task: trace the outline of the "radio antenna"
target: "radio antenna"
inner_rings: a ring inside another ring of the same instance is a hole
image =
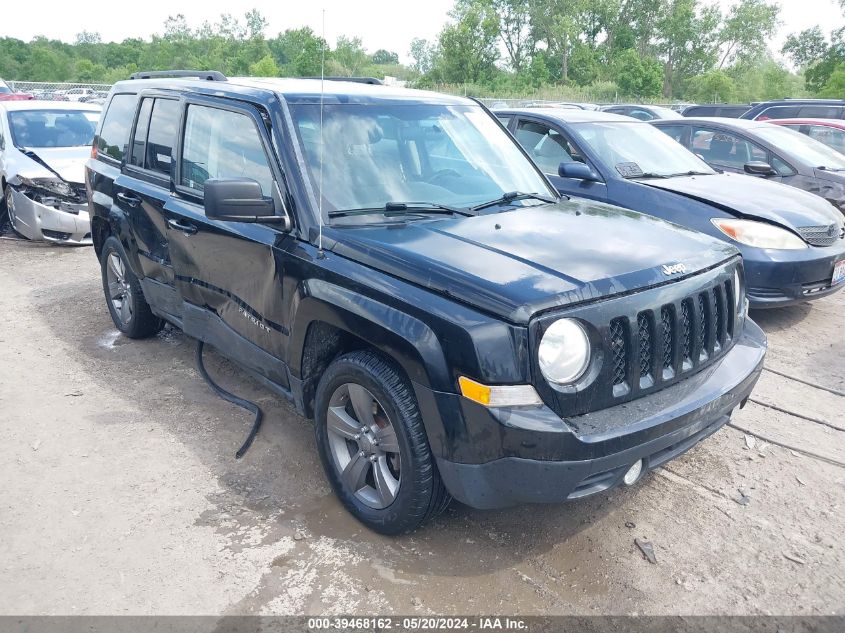
[[[318,204],[319,218],[319,230],[318,243],[319,257],[323,256],[322,232],[323,228],[323,181],[324,159],[323,121],[324,101],[324,82],[325,78],[324,69],[326,40],[325,37],[325,8],[322,11],[322,34],[321,57],[321,73],[320,96],[320,161],[319,184],[319,200]]]

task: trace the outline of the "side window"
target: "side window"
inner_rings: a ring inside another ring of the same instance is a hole
[[[807,118],[841,118],[842,114],[842,108],[838,106],[830,106],[808,105],[800,108],[798,117]]]
[[[797,118],[799,115],[799,106],[773,106],[766,109],[758,115],[757,114],[756,120],[778,119],[789,118]]]
[[[172,149],[178,134],[179,116],[180,105],[178,101],[167,99],[156,99],[153,107],[149,125],[149,130],[146,148],[146,156],[145,165],[147,169],[169,175],[172,161]]]
[[[672,138],[677,142],[681,143],[684,135],[685,126],[679,125],[666,125],[664,126],[659,126],[658,129]]]
[[[108,156],[117,161],[122,161],[126,153],[129,135],[135,113],[136,95],[132,94],[118,94],[113,96],[104,117],[102,126],[97,141],[98,154]]]
[[[260,135],[253,121],[248,115],[206,106],[190,105],[187,111],[182,156],[180,184],[201,193],[205,182],[211,178],[251,178],[259,183],[265,196],[271,195],[273,178],[263,147]]]
[[[144,160],[146,153],[146,145],[149,126],[149,121],[153,102],[153,98],[146,98],[141,101],[135,132],[133,137],[131,154],[128,162],[132,165],[144,168]]]
[[[779,176],[790,176],[795,174],[796,172],[793,168],[784,161],[777,156],[772,153],[771,160],[771,166],[777,171]]]
[[[631,109],[626,115],[644,121],[650,121],[656,118],[653,114],[645,110],[637,108],[638,109]]]
[[[826,126],[814,125],[809,126],[808,136],[825,144],[842,153],[845,153],[845,130]]]
[[[503,126],[508,127],[512,118],[511,116],[501,115],[496,115],[499,120],[502,124]]]
[[[730,133],[702,128],[693,130],[692,139],[692,150],[710,164],[740,169],[749,161],[767,161],[767,153],[761,148]]]
[[[578,154],[574,147],[562,134],[546,125],[531,121],[520,121],[517,126],[516,137],[544,173],[557,175],[559,164],[565,162],[586,162]]]

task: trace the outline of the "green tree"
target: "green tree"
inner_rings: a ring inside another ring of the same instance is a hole
[[[820,97],[828,98],[845,99],[845,64],[840,64],[831,73],[826,83],[818,93]]]
[[[361,39],[357,37],[349,38],[341,35],[337,40],[335,49],[332,53],[330,65],[331,73],[342,76],[354,76],[361,75],[363,70],[371,60],[363,46]]]
[[[438,53],[435,57],[433,72],[439,80],[449,83],[478,83],[488,80],[493,76],[499,55],[496,43],[499,32],[498,18],[485,3],[479,2],[459,3],[451,15],[455,22],[447,25],[440,34]]]
[[[709,103],[732,102],[736,97],[736,84],[732,78],[722,70],[714,70],[691,78],[684,94],[685,98],[694,102],[703,103]]]
[[[765,50],[768,42],[775,32],[778,22],[779,6],[775,4],[769,4],[764,0],[740,0],[740,2],[732,7],[725,19],[718,36],[722,55],[718,66],[719,70],[728,63],[758,55]]]
[[[629,49],[620,55],[616,63],[617,84],[624,95],[640,98],[647,98],[659,95],[662,87],[663,75],[659,62],[650,58],[642,58],[634,49]]]
[[[399,57],[397,53],[388,51],[384,49],[379,49],[373,54],[371,59],[372,63],[384,65],[389,64],[399,64]]]
[[[311,28],[304,27],[297,29],[289,29],[272,39],[268,40],[268,45],[282,74],[286,76],[319,76],[321,68],[321,58],[323,49],[326,45],[325,41],[315,35]]]
[[[819,26],[818,25],[797,34],[790,34],[787,38],[780,52],[789,57],[796,66],[801,67],[806,67],[820,59],[828,51],[828,43]]]
[[[411,42],[409,54],[412,59],[412,69],[421,74],[428,74],[432,69],[434,59],[437,53],[436,46],[430,44],[427,40],[419,38],[414,38]]]
[[[695,76],[713,68],[717,55],[719,25],[721,20],[721,14],[715,6],[699,7],[697,0],[669,0],[665,12],[657,23],[657,50],[663,63],[664,74],[662,95],[668,98],[680,92],[684,78]]]
[[[268,53],[258,61],[249,65],[249,75],[257,77],[274,77],[279,76],[279,69],[273,57]]]

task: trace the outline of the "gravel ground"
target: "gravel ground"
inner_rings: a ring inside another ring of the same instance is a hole
[[[845,614],[845,342],[845,293],[803,306],[752,314],[770,336],[767,370],[750,404],[723,430],[634,486],[570,504],[481,512],[454,503],[442,517],[411,536],[388,539],[365,530],[342,509],[329,490],[317,459],[311,424],[211,352],[209,370],[228,389],[259,402],[267,419],[251,451],[239,462],[233,456],[250,427],[251,416],[213,395],[194,369],[194,343],[170,327],[148,341],[129,341],[114,330],[103,300],[97,263],[91,248],[67,249],[2,239],[0,243],[0,529],[0,614],[430,614]],[[635,544],[635,538],[652,542],[657,563],[649,563]]]

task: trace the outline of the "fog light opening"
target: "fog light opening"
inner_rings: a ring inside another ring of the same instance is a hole
[[[627,486],[633,485],[637,481],[641,474],[643,469],[643,461],[644,460],[640,459],[631,466],[624,476],[623,481]]]

